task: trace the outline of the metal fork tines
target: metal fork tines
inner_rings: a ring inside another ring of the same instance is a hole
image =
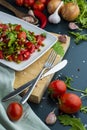
[[[47,70],[51,69],[52,68],[57,55],[54,50],[52,50],[49,56],[48,57],[48,58],[44,65],[42,69],[35,79],[32,84],[32,88],[31,86],[29,89],[23,97],[20,102],[22,104],[24,104],[29,98],[31,94],[37,83],[41,77],[43,73]]]

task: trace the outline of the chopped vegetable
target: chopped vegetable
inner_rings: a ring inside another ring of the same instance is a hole
[[[86,129],[83,124],[79,118],[72,117],[68,115],[61,115],[59,116],[58,117],[58,118],[61,124],[63,124],[65,126],[71,126],[73,127],[69,130],[73,129],[71,130],[86,130]]]
[[[29,59],[30,55],[34,52],[36,51],[34,50],[39,50],[40,46],[43,46],[43,41],[46,37],[46,34],[35,35],[34,32],[29,31],[25,29],[20,25],[16,24],[10,24],[12,23],[6,24],[1,23],[0,26],[0,59],[4,59],[9,61],[13,61],[19,63],[22,61]]]

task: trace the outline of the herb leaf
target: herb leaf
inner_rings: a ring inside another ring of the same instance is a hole
[[[77,0],[77,3],[80,9],[80,14],[76,21],[81,24],[83,28],[87,28],[87,1],[85,0]]]
[[[75,41],[76,45],[80,44],[80,41],[84,40],[85,42],[87,39],[87,34],[80,34],[79,32],[75,33],[77,32],[69,32],[74,38],[75,36]]]
[[[58,118],[61,124],[63,124],[65,126],[69,125],[73,127],[69,130],[86,130],[86,129],[83,124],[79,118],[72,117],[68,115],[62,115],[58,116]]]
[[[62,44],[61,46],[62,43],[58,41],[57,41],[53,47],[54,50],[58,55],[63,56],[64,56],[64,50]]]

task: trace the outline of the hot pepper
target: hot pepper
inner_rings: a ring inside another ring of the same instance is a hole
[[[40,20],[41,24],[40,23],[40,28],[44,28],[47,24],[47,17],[41,12],[37,10],[34,10],[34,13],[36,17]]]

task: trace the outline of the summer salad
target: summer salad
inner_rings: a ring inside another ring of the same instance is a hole
[[[4,59],[8,61],[13,61],[17,63],[19,63],[26,60],[30,58],[31,54],[35,52],[36,50],[39,51],[41,46],[44,46],[43,42],[46,38],[46,34],[44,33],[36,35],[35,33],[25,29],[20,25],[19,24],[15,24],[7,23],[9,24],[0,23],[0,59]]]

